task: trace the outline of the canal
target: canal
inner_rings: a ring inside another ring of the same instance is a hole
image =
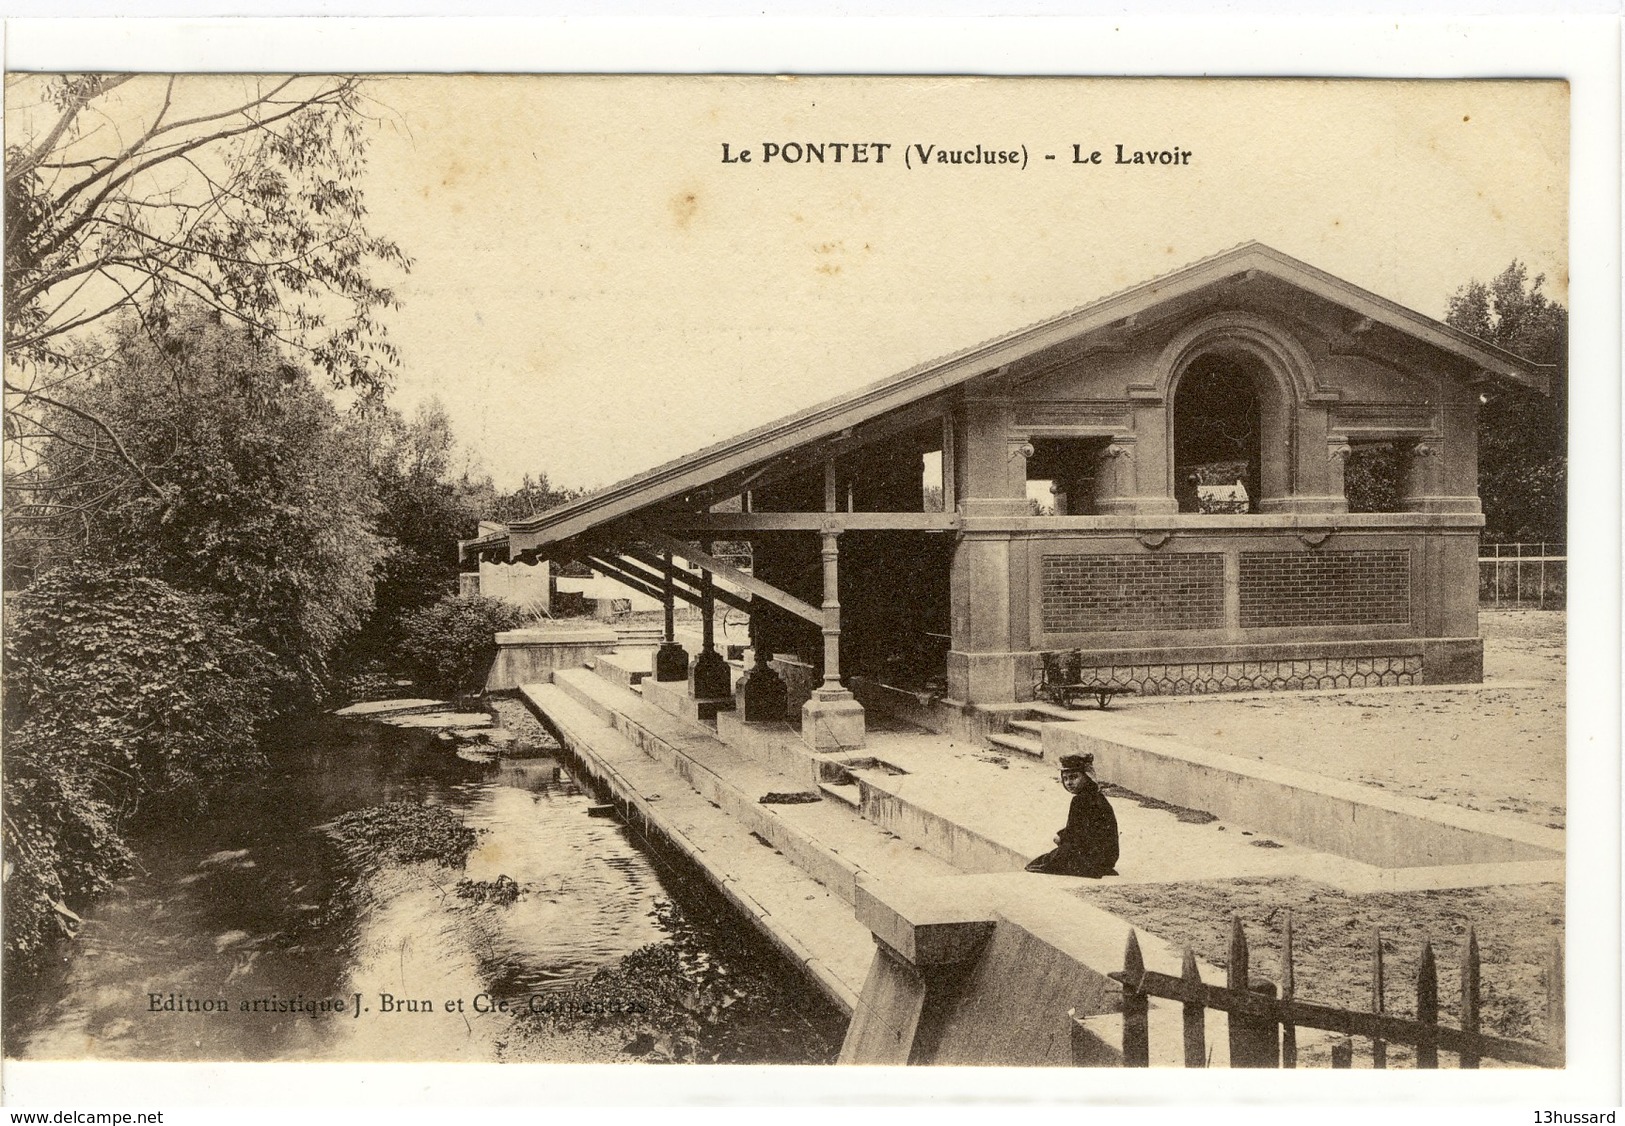
[[[98,904],[58,961],[31,981],[7,981],[6,1053],[32,1059],[828,1063],[837,1055],[846,1019],[768,946],[681,858],[635,835],[574,780],[564,752],[472,762],[427,731],[325,717],[285,736],[261,777],[227,795],[205,814],[144,827],[132,839],[141,866]],[[463,866],[391,859],[388,852],[342,843],[335,830],[381,811],[430,813],[478,833]]]

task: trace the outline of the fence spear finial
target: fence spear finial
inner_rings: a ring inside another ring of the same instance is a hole
[[[1417,974],[1416,1001],[1417,1020],[1425,1024],[1436,1024],[1438,1017],[1438,998],[1437,971],[1434,952],[1430,941],[1425,939]],[[1416,1047],[1417,1068],[1437,1069],[1438,1065],[1437,1046],[1435,1041],[1425,1037]]]
[[[1461,993],[1460,1026],[1463,1032],[1477,1033],[1479,1028],[1480,954],[1474,927],[1469,924],[1463,948],[1460,976]],[[1465,1069],[1478,1068],[1480,1060],[1478,1053],[1463,1050],[1459,1055],[1459,1066]]]

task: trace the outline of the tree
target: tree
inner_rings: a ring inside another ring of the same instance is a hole
[[[260,345],[275,341],[300,363],[322,372],[334,385],[376,393],[388,387],[397,358],[377,314],[398,304],[376,274],[410,266],[398,245],[369,232],[359,180],[367,149],[364,89],[358,78],[23,74],[6,79],[5,262],[6,436],[9,464],[27,466],[32,452],[51,437],[36,425],[43,410],[70,411],[62,391],[112,363],[113,353],[92,343],[96,328],[131,315],[153,341],[162,338],[178,308],[208,307]],[[108,452],[128,462],[114,441]]]
[[[126,870],[131,856],[122,836],[125,824],[141,805],[158,802],[186,813],[208,804],[211,793],[258,764],[257,736],[276,674],[269,656],[195,598],[127,567],[70,566],[52,570],[7,602],[3,722],[5,742],[4,828],[6,953],[31,963],[58,933],[71,933],[88,900]]]
[[[61,407],[42,416],[51,437],[42,448],[36,472],[13,482],[18,517],[39,520],[36,554],[42,564],[73,559],[130,562],[174,587],[208,598],[250,638],[272,652],[311,692],[320,692],[330,651],[362,623],[372,604],[373,570],[384,550],[373,529],[379,506],[363,453],[329,401],[283,350],[239,324],[222,323],[215,309],[179,310],[162,337],[154,337],[132,315],[114,331],[112,358],[92,381],[65,391]],[[124,457],[108,456],[116,440]],[[68,513],[74,524],[54,522]]]
[[[457,540],[472,536],[480,517],[464,483],[451,479],[451,462],[456,443],[443,404],[432,398],[407,419],[389,408],[372,409],[358,425],[368,433],[367,446],[380,503],[378,530],[389,546],[376,571],[375,611],[360,648],[375,651],[395,644],[400,620],[455,590],[459,571]]]
[[[1567,310],[1543,294],[1544,274],[1529,280],[1527,268],[1516,260],[1488,284],[1473,279],[1450,297],[1446,321],[1452,325],[1534,362],[1552,366],[1550,394],[1546,396],[1515,383],[1487,384],[1481,394],[1479,416],[1479,490],[1485,513],[1485,536],[1492,540],[1564,540],[1566,529],[1567,347]]]
[[[552,485],[546,472],[541,472],[533,477],[530,473],[524,474],[519,488],[508,491],[497,491],[489,478],[473,486],[481,517],[505,523],[529,517],[570,502],[584,495],[584,489],[557,488]]]

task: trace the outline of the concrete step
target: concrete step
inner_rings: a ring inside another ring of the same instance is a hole
[[[647,650],[626,651],[617,651],[600,655],[594,662],[593,671],[611,683],[625,688],[637,685],[652,673]]]
[[[990,756],[978,746],[956,746],[946,739],[896,739],[883,734],[872,737],[865,753],[906,773],[854,765],[849,772],[860,785],[862,813],[868,819],[967,873],[1018,872],[1030,859],[1054,847],[1053,836],[1066,821],[1069,799],[1050,768],[1023,755]],[[1181,820],[1179,812],[1155,802],[1144,804],[1116,791],[1107,794],[1118,823],[1121,854],[1117,867],[1120,876],[1104,878],[1103,883],[1138,883],[1290,875],[1323,880],[1341,887],[1370,886],[1378,871],[1277,838],[1264,847],[1253,847],[1266,836],[1236,822]]]
[[[659,625],[650,627],[614,627],[618,640],[618,648],[656,648],[664,641],[664,630]]]
[[[828,797],[849,807],[854,810],[859,810],[861,806],[861,788],[856,782],[844,783],[822,782],[819,786],[819,790]]]
[[[521,695],[547,719],[590,777],[607,788],[633,828],[664,840],[680,851],[791,960],[801,965],[827,996],[848,1013],[854,1009],[873,955],[872,933],[855,918],[848,903],[752,834],[751,830],[691,788],[680,774],[650,757],[585,704],[555,683],[523,685]]]
[[[1017,754],[1036,760],[1043,760],[1043,749],[1041,739],[1017,734],[1003,733],[995,733],[987,736],[987,740],[995,749],[1011,751]]]
[[[1041,740],[1044,720],[1014,720],[1009,723],[1010,732],[1034,739]]]
[[[667,713],[585,672],[566,670],[555,674],[555,686],[658,762],[680,775],[696,793],[777,849],[848,903],[854,902],[859,879],[928,879],[956,873],[954,868],[915,843],[902,841],[895,834],[855,814],[850,799],[801,804],[764,804],[759,800],[768,793],[819,792],[805,772],[794,774],[777,771],[718,739],[705,727]]]

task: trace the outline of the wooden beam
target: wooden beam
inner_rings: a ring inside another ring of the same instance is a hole
[[[822,609],[813,606],[676,538],[652,529],[642,529],[640,535],[657,548],[688,560],[739,587],[810,622],[822,626],[825,618]]]
[[[621,561],[632,570],[634,563],[652,567],[663,572],[663,560],[633,548],[627,548],[620,551]],[[714,600],[747,613],[751,610],[750,600],[713,585],[711,594]],[[702,580],[681,568],[673,567],[670,572],[674,578],[682,581],[698,595],[704,589]]]
[[[586,565],[611,577],[638,592],[659,599],[663,599],[663,591],[647,583],[640,577],[626,572],[593,555],[585,555],[582,560]]]
[[[941,512],[754,512],[750,513],[717,513],[663,514],[659,520],[674,531],[716,533],[786,531],[822,531],[832,527],[836,532],[857,531],[953,531],[961,525],[957,514]]]

